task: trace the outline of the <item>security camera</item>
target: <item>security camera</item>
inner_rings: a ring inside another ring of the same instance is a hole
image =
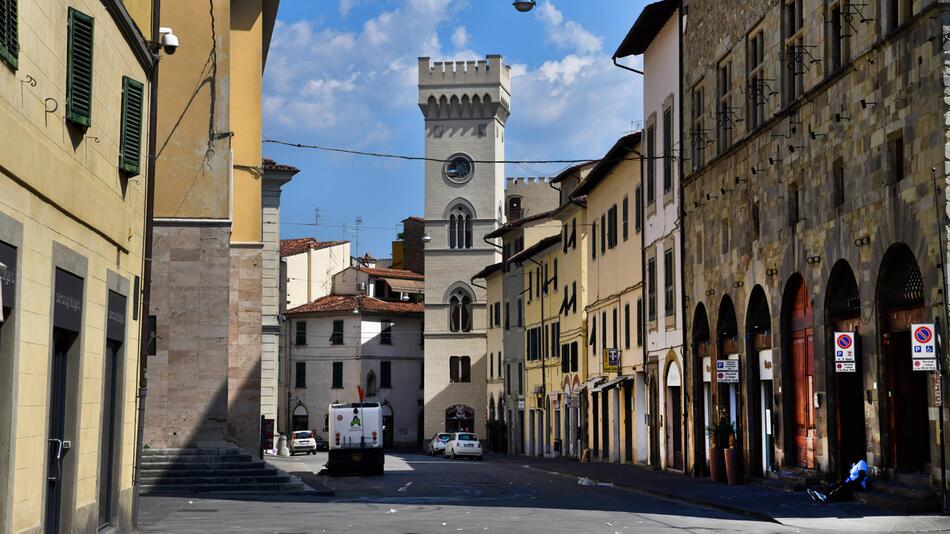
[[[160,44],[165,53],[172,56],[177,50],[179,46],[179,39],[173,32],[172,28],[168,27],[161,27],[159,32],[160,34]]]
[[[432,239],[428,234],[426,234],[422,237],[422,241],[425,243],[429,243]]]

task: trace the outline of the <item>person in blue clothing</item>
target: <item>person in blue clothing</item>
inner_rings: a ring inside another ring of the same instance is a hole
[[[824,503],[843,500],[851,495],[854,491],[867,489],[867,482],[868,466],[865,460],[862,459],[852,465],[851,469],[848,476],[842,483],[835,485],[823,492],[809,488],[807,492],[815,502]]]

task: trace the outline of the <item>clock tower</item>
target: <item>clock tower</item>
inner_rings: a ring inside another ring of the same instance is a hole
[[[428,58],[419,59],[419,104],[425,123],[425,223],[429,238],[424,255],[426,276],[425,303],[424,429],[426,438],[440,431],[472,431],[485,436],[487,360],[486,347],[487,309],[484,290],[472,284],[471,277],[485,267],[501,260],[498,248],[483,241],[483,237],[504,222],[504,149],[505,125],[510,109],[510,67],[503,65],[501,56],[490,55],[483,61],[433,62]]]

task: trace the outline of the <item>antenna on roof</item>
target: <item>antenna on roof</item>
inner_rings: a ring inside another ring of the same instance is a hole
[[[316,207],[318,208],[314,208],[314,236],[316,239],[316,233],[320,223],[320,208]]]
[[[356,256],[360,257],[359,250],[360,252],[359,245],[359,239],[360,227],[363,223],[363,219],[361,216],[357,216],[355,220],[355,234]]]

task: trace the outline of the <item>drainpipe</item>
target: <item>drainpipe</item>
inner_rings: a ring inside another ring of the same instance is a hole
[[[142,293],[140,321],[139,382],[138,397],[137,429],[133,483],[132,521],[134,525],[138,525],[138,515],[140,508],[140,469],[142,461],[142,449],[144,445],[144,427],[145,405],[147,394],[147,373],[148,345],[152,338],[148,328],[149,322],[153,240],[155,178],[157,151],[157,122],[159,63],[158,52],[155,50],[149,90],[149,113],[148,154],[146,184],[146,206],[143,253]],[[160,28],[161,0],[153,0],[151,35],[153,42],[160,42]]]
[[[684,145],[684,115],[679,107],[679,126],[680,131],[679,142],[681,154],[677,161],[679,181],[677,190],[679,211],[680,244],[679,248],[681,293],[680,298],[682,306],[683,360],[683,384],[689,384],[690,380],[698,380],[690,375],[695,374],[699,381],[699,393],[703,396],[702,369],[696,370],[685,364],[689,361],[695,361],[695,357],[686,354],[687,340],[689,336],[688,305],[686,296],[685,257],[685,241],[683,233],[685,226],[687,214],[684,201],[684,169],[682,152]],[[684,45],[684,7],[681,1],[677,9],[678,21],[678,92],[680,99],[679,106],[683,105],[683,71],[684,61],[683,57]],[[682,404],[683,415],[682,419],[683,423],[684,456],[690,451],[689,413],[690,401],[690,387],[683,387],[684,400]],[[697,457],[705,457],[706,451],[699,448],[699,444],[704,444],[706,440],[700,435],[694,435],[693,453],[694,457],[693,476],[702,476],[697,467],[700,461]],[[684,471],[688,472],[687,463],[688,458],[684,457]],[[698,349],[695,343],[690,345],[694,351]],[[700,426],[705,433],[705,424]],[[699,359],[701,368],[703,361]],[[696,428],[695,420],[692,427]]]

